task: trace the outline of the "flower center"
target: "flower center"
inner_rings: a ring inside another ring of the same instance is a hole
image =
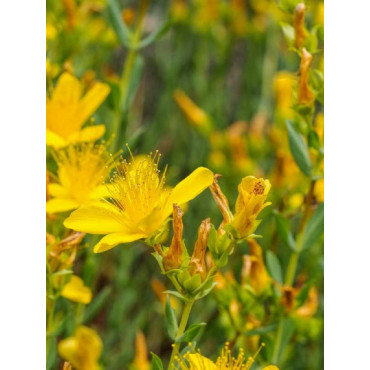
[[[158,164],[160,159],[160,155],[157,150],[153,156],[152,152],[149,156],[139,156],[135,158],[131,155],[131,161],[122,160],[112,178],[111,184],[112,188],[111,195],[113,204],[120,210],[124,212],[133,222],[138,222],[148,215],[164,198],[165,193],[164,188],[166,169],[160,177],[159,173]]]

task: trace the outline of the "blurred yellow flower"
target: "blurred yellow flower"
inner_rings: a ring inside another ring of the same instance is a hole
[[[46,206],[47,213],[53,213],[69,211],[87,203],[93,202],[110,195],[109,185],[103,183],[107,179],[114,164],[114,158],[108,153],[104,144],[82,143],[81,144],[71,145],[54,153],[55,158],[58,165],[58,183],[49,183],[48,188],[49,194],[54,198],[47,201]]]
[[[137,162],[133,156],[130,162],[122,161],[111,181],[111,201],[103,201],[99,204],[83,206],[72,213],[64,223],[65,227],[77,230],[84,230],[88,233],[97,234],[106,234],[94,248],[94,252],[99,253],[110,249],[122,243],[127,243],[149,237],[164,225],[172,211],[174,203],[183,204],[194,198],[213,183],[213,174],[208,168],[199,167],[172,189],[164,188],[166,169],[160,177],[158,166],[160,156],[157,151],[154,155],[149,155],[144,159]]]
[[[174,93],[174,98],[180,108],[187,118],[190,124],[191,124],[196,128],[203,134],[208,134],[211,130],[211,123],[210,119],[207,114],[194,103],[183,91],[178,89]]]
[[[79,80],[65,71],[59,78],[56,86],[50,97],[47,97],[46,108],[46,144],[58,148],[65,146],[71,143],[89,141],[94,141],[102,136],[105,131],[105,125],[96,125],[87,127],[82,130],[83,123],[90,117],[106,98],[110,91],[109,86],[103,83],[96,82],[90,90],[82,97],[83,87]]]
[[[296,84],[296,77],[292,73],[284,71],[280,71],[275,75],[274,82],[274,87],[276,103],[276,107],[279,114],[283,116],[284,119],[291,117],[293,113],[292,109],[293,101],[293,89]]]
[[[256,219],[262,209],[271,204],[270,202],[264,203],[271,187],[269,180],[265,180],[262,178],[258,179],[253,176],[248,176],[243,178],[238,187],[239,194],[236,203],[234,217],[230,224],[233,226],[237,233],[239,238],[245,238],[252,234],[256,229],[260,222],[260,221]]]
[[[98,361],[102,351],[102,341],[95,331],[85,326],[78,326],[74,336],[62,340],[58,345],[58,351],[61,357],[71,363],[74,369],[79,370],[99,370]]]
[[[250,255],[243,255],[243,261],[242,278],[243,284],[247,283],[251,285],[256,294],[258,294],[265,290],[269,286],[271,279],[267,272],[263,259],[262,250],[261,246],[253,239],[249,239],[248,243],[250,251]]]
[[[145,338],[144,334],[140,331],[137,331],[135,345],[135,355],[133,364],[135,370],[149,370],[151,367],[148,360],[147,353],[147,347]]]
[[[83,281],[79,276],[73,275],[70,280],[63,288],[61,294],[64,297],[72,301],[85,304],[90,304],[92,297],[92,293],[89,287],[85,286]]]
[[[317,180],[315,184],[314,191],[314,195],[316,199],[316,201],[320,203],[324,202],[324,178]]]

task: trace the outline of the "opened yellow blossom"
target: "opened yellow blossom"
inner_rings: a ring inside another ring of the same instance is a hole
[[[61,357],[66,360],[72,365],[73,369],[80,370],[99,370],[98,361],[102,351],[102,342],[96,331],[84,326],[78,326],[74,335],[74,336],[64,339],[58,344],[58,351]]]
[[[94,234],[106,234],[94,248],[94,252],[99,253],[110,249],[122,243],[127,243],[148,237],[163,227],[172,211],[174,203],[183,204],[194,198],[212,184],[214,174],[207,168],[199,167],[172,189],[165,187],[165,170],[161,175],[158,166],[160,156],[157,152],[137,161],[132,157],[130,162],[122,160],[111,180],[110,187],[111,192],[110,201],[102,201],[98,204],[82,206],[71,214],[63,224],[68,228]]]
[[[104,134],[105,130],[105,125],[94,125],[82,129],[83,125],[87,120],[97,109],[105,99],[111,90],[107,84],[96,82],[88,92],[83,96],[83,86],[78,79],[66,72],[59,77],[57,84],[50,97],[47,97],[46,108],[46,144],[56,148],[64,147],[70,143],[92,141],[96,140]]]
[[[70,280],[63,288],[61,294],[64,297],[72,301],[85,304],[90,304],[92,297],[92,293],[89,287],[85,286],[83,281],[79,276],[73,275]]]
[[[183,356],[179,354],[177,355],[176,360],[181,370],[250,370],[259,352],[263,348],[264,344],[261,345],[253,357],[251,356],[246,358],[244,351],[240,348],[237,358],[233,357],[228,343],[226,343],[220,355],[215,362],[202,355],[199,350],[197,351],[189,344],[193,352],[188,352]],[[275,366],[269,365],[261,370],[280,370]]]
[[[46,206],[47,213],[65,212],[79,207],[79,206],[93,202],[110,195],[109,186],[103,183],[109,176],[111,170],[114,164],[114,158],[107,152],[105,144],[82,143],[69,146],[54,153],[54,156],[58,165],[58,183],[50,183],[48,186],[48,192],[54,198],[47,201]]]
[[[252,234],[256,229],[260,222],[260,221],[256,219],[262,209],[271,204],[270,202],[264,203],[271,187],[270,181],[262,178],[258,179],[253,176],[248,176],[243,178],[238,187],[239,194],[236,202],[234,218],[231,223],[240,238],[245,238]]]

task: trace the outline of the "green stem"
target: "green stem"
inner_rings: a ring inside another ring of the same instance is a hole
[[[303,235],[304,230],[307,222],[311,213],[311,207],[314,194],[315,180],[312,180],[311,182],[309,191],[306,199],[304,212],[300,223],[298,229],[296,240],[296,251],[291,253],[286,273],[285,280],[285,284],[289,286],[293,285],[297,267],[299,258],[301,252]],[[274,347],[272,359],[272,363],[277,365],[279,361],[280,348],[282,340],[283,330],[283,323],[284,317],[282,317],[279,322],[277,331],[275,339]]]
[[[194,303],[193,299],[185,304],[182,314],[179,327],[175,339],[175,343],[174,343],[173,347],[168,368],[170,370],[175,368],[174,365],[174,359],[176,354],[179,350],[179,345],[176,341],[184,332],[189,318],[192,307]]]
[[[120,95],[118,105],[116,108],[112,126],[112,132],[116,135],[113,139],[110,147],[111,151],[116,152],[119,148],[121,135],[120,130],[122,119],[123,113],[125,113],[126,109],[122,110],[127,99],[129,88],[129,84],[137,54],[136,46],[137,46],[139,42],[141,37],[142,23],[148,6],[149,0],[142,0],[140,10],[139,16],[136,28],[131,41],[131,46],[129,50],[128,54],[126,58],[120,82]]]

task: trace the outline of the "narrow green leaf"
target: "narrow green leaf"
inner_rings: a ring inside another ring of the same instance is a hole
[[[308,283],[301,288],[296,298],[296,308],[298,308],[304,304],[307,299],[309,291],[311,287],[311,285],[312,284]]]
[[[320,140],[318,135],[315,130],[311,130],[308,134],[308,143],[309,147],[313,148],[317,150],[320,150]]]
[[[120,43],[126,47],[130,48],[131,31],[130,31],[122,19],[120,10],[116,0],[107,0],[107,5],[108,13],[111,23],[114,30]]]
[[[277,327],[277,323],[273,323],[273,324],[268,325],[254,329],[245,331],[243,334],[246,336],[250,336],[263,334],[274,331]]]
[[[187,301],[187,298],[185,297],[180,293],[176,291],[171,290],[167,290],[162,293],[167,294],[169,294],[175,296],[177,298],[181,299],[183,301]]]
[[[206,324],[207,323],[200,323],[198,324],[193,324],[186,330],[184,334],[179,337],[176,341],[178,343],[184,342],[187,343],[192,341],[201,331]]]
[[[135,48],[137,50],[141,49],[149,45],[153,42],[157,40],[165,34],[169,29],[172,24],[173,23],[169,20],[165,21],[160,28],[152,33],[140,42]]]
[[[304,140],[301,134],[297,132],[290,120],[287,120],[286,123],[288,131],[288,135],[291,153],[301,171],[308,176],[311,176],[312,167],[312,163],[309,154],[307,145]]]
[[[302,241],[302,251],[312,246],[322,234],[324,231],[324,203],[321,203],[316,210],[309,220],[305,229]]]
[[[167,296],[165,309],[166,319],[166,325],[168,333],[171,339],[174,340],[178,331],[178,326],[175,312],[170,303],[170,300],[168,294]]]
[[[155,353],[151,352],[152,358],[152,370],[164,370],[163,365],[161,360]]]
[[[285,320],[284,318],[283,325],[282,336],[279,354],[279,360],[284,352],[285,348],[289,342],[294,331],[294,324],[291,319],[287,318]]]
[[[281,22],[280,25],[285,38],[287,43],[289,46],[293,46],[295,37],[295,32],[293,26],[287,23],[283,22]]]
[[[278,283],[283,284],[283,276],[281,266],[279,261],[276,255],[271,251],[266,251],[266,256],[267,268],[270,274]]]
[[[111,287],[107,286],[102,290],[86,308],[83,320],[84,323],[87,323],[93,319],[97,313],[99,313],[102,308],[106,302],[110,295],[112,290]]]
[[[278,234],[282,241],[294,251],[296,251],[296,244],[293,236],[290,230],[290,228],[289,221],[279,214],[275,215],[277,230]]]

